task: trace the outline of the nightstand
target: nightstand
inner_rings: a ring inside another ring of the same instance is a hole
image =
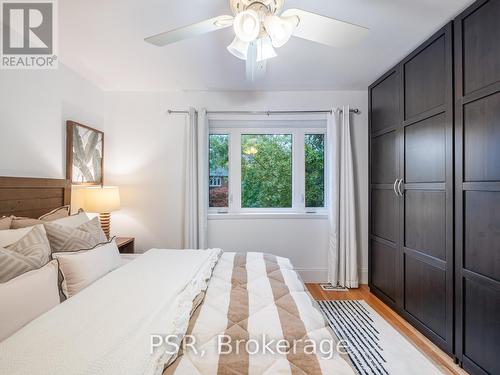
[[[135,251],[134,246],[135,248],[135,238],[129,237],[117,237],[116,239],[116,243],[120,252],[120,253],[127,254],[133,254]]]

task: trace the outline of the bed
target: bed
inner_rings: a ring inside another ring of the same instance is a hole
[[[326,326],[323,318],[288,259],[261,253],[229,253],[219,249],[199,250],[177,250],[151,249],[96,281],[77,294],[43,314],[0,343],[0,374],[107,374],[178,374],[354,374],[354,370],[341,344]],[[43,211],[70,202],[70,188],[67,180],[23,179],[0,177],[0,215],[20,214],[35,217]]]

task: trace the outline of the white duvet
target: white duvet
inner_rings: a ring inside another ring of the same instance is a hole
[[[75,296],[33,321],[8,339],[0,343],[0,374],[19,375],[36,375],[103,374],[110,375],[159,374],[163,369],[163,365],[171,358],[159,348],[151,354],[151,335],[184,334],[188,326],[193,299],[207,287],[207,282],[222,250],[193,251],[187,250],[163,250],[153,249],[99,280]]]

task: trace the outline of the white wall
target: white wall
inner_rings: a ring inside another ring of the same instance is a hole
[[[74,120],[99,129],[104,129],[104,94],[96,87],[63,65],[57,70],[0,70],[0,161],[0,176],[21,176],[55,178],[65,178],[66,172],[65,162],[66,158],[65,120]]]
[[[0,175],[65,178],[65,121],[71,119],[105,131],[105,163],[106,183],[120,185],[122,194],[123,209],[113,215],[113,233],[137,237],[137,250],[143,251],[153,247],[170,248],[182,248],[184,180],[184,142],[186,119],[183,115],[168,116],[164,113],[167,108],[186,109],[190,106],[215,110],[267,110],[326,109],[347,104],[361,109],[362,114],[353,116],[353,122],[356,176],[358,185],[356,193],[359,219],[360,272],[366,282],[367,256],[368,133],[367,128],[367,93],[362,91],[275,92],[175,92],[149,93],[104,93],[63,65],[57,71],[0,71]],[[291,258],[306,281],[326,281],[327,220],[317,219],[255,219],[251,220],[210,220],[209,225],[209,245],[233,251],[264,251]],[[74,203],[78,204],[79,195],[74,191]]]
[[[154,247],[178,248],[182,246],[183,214],[184,142],[186,119],[183,115],[165,115],[165,109],[186,109],[190,106],[212,110],[268,110],[327,109],[347,104],[360,109],[363,113],[353,116],[353,127],[357,189],[356,193],[359,222],[360,269],[363,283],[367,280],[368,217],[367,212],[368,184],[368,150],[367,95],[365,91],[319,91],[315,92],[174,92],[152,93],[108,93],[108,112],[105,120],[106,142],[106,175],[108,183],[120,185],[124,209],[113,215],[113,231],[122,235],[134,235],[137,239],[136,246],[141,251]],[[327,221],[316,219],[257,219],[253,220],[209,220],[209,245],[233,251],[265,251],[291,258],[294,264],[306,281],[326,281],[327,243]]]
[[[59,178],[66,178],[66,120],[73,120],[100,129],[104,129],[104,93],[95,86],[60,63],[58,70],[0,70],[0,176]],[[74,201],[78,201],[80,197],[75,188]]]

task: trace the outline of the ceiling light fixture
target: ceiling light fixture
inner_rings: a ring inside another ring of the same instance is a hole
[[[249,9],[239,13],[234,20],[234,30],[237,36],[241,41],[246,42],[250,42],[255,40],[259,35],[261,28],[261,22],[258,13],[253,10]]]
[[[271,40],[268,36],[264,36],[258,40],[257,49],[257,54],[256,61],[259,62],[273,58],[277,56],[277,54],[273,47]]]
[[[360,41],[369,33],[367,28],[331,18],[327,16],[293,8],[284,10],[285,0],[228,0],[233,15],[223,15],[215,17],[193,24],[154,35],[145,39],[149,43],[158,46],[163,46],[233,26],[236,37],[227,48],[229,52],[239,59],[246,61],[246,69],[247,79],[252,82],[264,76],[267,64],[267,60],[276,56],[275,48],[279,48],[285,45],[292,36],[319,43],[331,47],[344,48]]]
[[[241,40],[236,36],[233,41],[227,48],[228,51],[233,55],[238,58],[242,60],[247,60],[248,55],[248,51],[250,43],[249,42],[245,42]]]
[[[275,15],[270,15],[264,18],[264,27],[270,38],[271,38],[272,44],[275,48],[279,48],[286,44],[290,39],[292,37],[293,33],[299,24],[300,20],[297,16],[285,17],[279,17]]]

